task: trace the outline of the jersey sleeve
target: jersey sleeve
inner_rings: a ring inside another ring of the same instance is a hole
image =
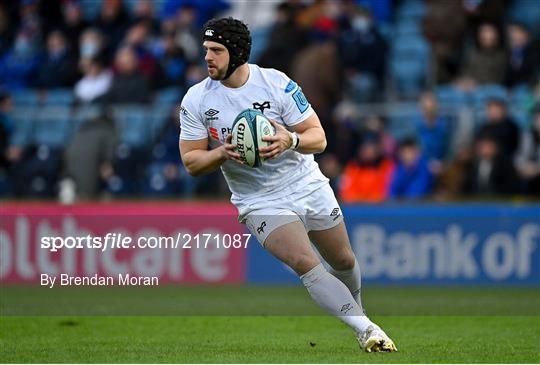
[[[282,78],[279,92],[282,94],[282,118],[286,126],[293,126],[302,122],[308,118],[314,111],[307,99],[302,91],[301,87],[283,73],[280,73]]]
[[[196,96],[188,91],[181,103],[179,114],[180,126],[180,134],[179,138],[182,140],[199,140],[208,138],[208,132],[199,115],[197,106],[198,104]]]

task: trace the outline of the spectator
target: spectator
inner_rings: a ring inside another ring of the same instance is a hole
[[[540,74],[540,44],[533,41],[530,33],[524,25],[517,23],[513,23],[508,26],[508,33],[510,48],[510,60],[508,67],[506,78],[506,85],[513,86],[520,84],[533,84]]]
[[[308,32],[299,26],[296,20],[298,14],[302,7],[298,4],[287,2],[282,2],[277,8],[276,21],[271,30],[267,46],[261,53],[257,62],[262,67],[275,68],[287,74],[290,74],[292,62],[297,53],[308,44]],[[287,42],[282,41],[287,38]]]
[[[394,156],[396,149],[396,142],[394,138],[388,131],[386,128],[387,123],[386,119],[381,116],[373,114],[369,116],[366,120],[364,126],[363,133],[374,133],[378,135],[380,139],[382,146],[384,155],[389,156]]]
[[[38,9],[38,0],[20,0],[19,12],[20,18],[17,34],[24,34],[30,41],[37,46],[42,38],[43,32],[43,18],[41,18]]]
[[[498,152],[510,159],[512,159],[519,145],[519,128],[512,118],[509,117],[507,113],[507,108],[504,100],[494,98],[489,100],[486,105],[486,120],[479,130],[478,135],[490,134],[496,141],[498,146]]]
[[[464,183],[462,191],[468,195],[482,195],[487,196],[511,194],[515,192],[515,188],[517,177],[512,161],[506,154],[502,153],[496,137],[487,132],[477,136],[474,158],[466,170],[465,175]]]
[[[81,35],[79,42],[79,69],[84,71],[92,60],[97,58],[101,60],[104,65],[110,65],[111,61],[111,57],[103,34],[96,28],[87,28]]]
[[[87,28],[81,35],[79,41],[80,46],[79,49],[79,56],[82,58],[92,58],[98,56],[104,50],[105,46],[105,41],[103,35],[99,29],[95,28]]]
[[[426,1],[427,12],[422,22],[423,33],[426,38],[432,44],[432,55],[435,72],[434,76],[437,83],[442,84],[452,81],[458,74],[461,66],[462,54],[462,46],[467,26],[466,14],[463,5],[461,1],[436,0]],[[447,15],[452,13],[452,17]]]
[[[159,76],[157,82],[157,86],[161,88],[173,86],[185,86],[185,76],[187,65],[187,61],[185,58],[183,50],[175,42],[174,34],[169,34],[162,35],[159,45],[155,51],[155,55],[159,61]]]
[[[147,81],[137,70],[137,59],[134,50],[129,47],[123,47],[116,52],[115,63],[116,74],[113,79],[112,85],[106,97],[106,101],[110,103],[147,103],[150,99],[150,89]]]
[[[428,162],[422,154],[415,140],[413,139],[405,139],[399,144],[398,160],[396,167],[393,173],[390,185],[390,190],[389,194],[391,198],[400,198],[413,199],[423,197],[431,193],[433,185],[433,176],[428,166]]]
[[[358,105],[348,101],[344,100],[337,105],[334,110],[332,116],[329,120],[329,124],[325,129],[328,143],[324,154],[320,156],[321,158],[328,154],[334,155],[340,167],[345,165],[349,161],[355,157],[361,133],[360,130],[360,111]]]
[[[129,19],[128,14],[123,5],[122,0],[103,0],[101,7],[99,17],[96,23],[97,28],[108,38],[109,44],[114,45],[118,45],[124,37],[125,32],[129,24]]]
[[[81,68],[84,75],[77,83],[74,90],[77,100],[82,103],[91,103],[99,101],[106,95],[110,88],[112,83],[112,74],[109,69],[104,68],[103,62],[99,57],[95,57],[85,62],[81,62]]]
[[[431,92],[425,92],[420,95],[419,104],[421,114],[416,122],[416,129],[420,145],[425,157],[430,165],[430,169],[433,173],[437,173],[440,169],[444,159],[446,157],[449,139],[449,130],[447,120],[438,114],[438,104],[435,95]]]
[[[19,33],[17,37],[14,46],[12,50],[8,51],[0,61],[0,82],[6,88],[10,90],[17,89],[23,89],[32,86],[33,80],[37,71],[40,59],[38,51],[38,45],[30,37],[23,33]]]
[[[384,85],[384,76],[386,61],[386,43],[378,31],[369,12],[362,9],[355,9],[355,12],[351,19],[351,28],[342,32],[339,41],[339,47],[342,67],[345,73],[347,80],[350,80],[350,93],[358,96],[354,99],[363,100],[370,100],[381,91]]]
[[[394,169],[394,163],[382,153],[382,147],[379,138],[376,134],[366,134],[357,150],[357,156],[347,164],[341,178],[340,187],[340,199],[346,203],[371,202],[371,203],[380,202],[386,199],[389,189],[390,179]]]
[[[65,35],[60,31],[52,31],[47,38],[47,51],[42,64],[39,69],[36,86],[47,89],[52,88],[72,87],[77,79],[78,73],[75,59],[70,53]]]
[[[368,9],[373,16],[375,22],[379,24],[388,22],[391,18],[393,5],[391,0],[357,0],[356,3],[365,8]]]
[[[112,163],[114,158],[114,154],[118,141],[118,137],[115,129],[114,122],[106,113],[99,117],[86,122],[81,127],[75,134],[65,150],[65,167],[66,179],[73,179],[75,186],[76,196],[82,198],[95,198],[100,189],[100,183],[105,181],[113,175]],[[70,184],[61,183],[64,187]],[[61,193],[68,195],[66,192]],[[80,163],[84,160],[84,164]]]
[[[149,31],[149,26],[147,22],[142,21],[133,25],[127,32],[125,37],[124,46],[128,46],[134,50],[137,56],[138,71],[149,80],[153,80],[157,71],[157,61],[151,53],[149,49],[150,48]]]
[[[336,46],[333,42],[327,41],[328,42],[317,43],[304,48],[296,57],[291,66],[291,77],[302,86],[303,91],[313,107],[323,121],[329,119],[333,108],[338,101],[340,94],[341,87],[339,75],[339,66],[336,52]]]
[[[458,81],[460,86],[465,89],[471,89],[480,84],[503,83],[507,66],[507,55],[501,43],[501,38],[499,32],[495,26],[490,24],[484,23],[478,28],[477,37],[477,46],[465,56],[465,64],[462,71],[462,79]]]
[[[525,184],[526,192],[533,195],[540,195],[540,105],[537,105],[533,112],[533,120],[531,128],[522,134],[519,153],[516,162],[517,169]]]
[[[68,40],[69,47],[71,51],[79,50],[79,43],[81,35],[84,31],[89,25],[83,17],[82,11],[80,5],[77,1],[73,0],[64,0],[62,8],[63,20],[63,27],[62,29]]]
[[[174,29],[176,41],[178,45],[183,51],[186,57],[189,61],[194,63],[199,61],[202,54],[202,47],[200,47],[202,40],[200,34],[200,29],[197,25],[198,10],[197,7],[193,6],[188,3],[181,6],[175,14],[173,18]]]
[[[154,7],[155,3],[153,0],[138,0],[135,6],[134,11],[134,19],[133,24],[137,24],[143,22],[145,23],[149,30],[150,34],[155,35],[159,33],[160,29],[160,25],[155,16],[155,11]]]

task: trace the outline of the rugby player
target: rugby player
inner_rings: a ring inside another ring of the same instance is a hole
[[[313,154],[323,152],[326,146],[325,134],[318,117],[297,84],[280,71],[261,68],[254,64],[248,64],[251,46],[251,37],[247,26],[238,19],[224,18],[211,20],[203,27],[203,44],[209,77],[190,88],[183,99],[180,110],[181,128],[179,146],[182,160],[189,173],[195,176],[206,174],[220,167],[232,193],[231,201],[239,210],[239,221],[246,225],[266,250],[295,271],[313,299],[322,307],[351,327],[357,336],[361,348],[368,352],[397,352],[396,346],[383,330],[366,316],[361,303],[361,275],[359,265],[352,251],[340,208],[326,177],[320,171]],[[277,134],[264,138],[272,144],[260,148],[261,156],[267,159],[261,167],[251,168],[244,164],[232,143],[231,126],[238,114],[248,108],[258,109],[270,120]],[[314,245],[324,259],[331,267],[329,271],[324,267],[310,242]]]

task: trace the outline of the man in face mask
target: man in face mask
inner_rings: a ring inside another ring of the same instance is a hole
[[[361,9],[355,9],[350,19],[350,28],[342,33],[339,40],[342,65],[349,85],[349,92],[353,93],[356,98],[361,100],[370,99],[382,90],[383,81],[386,61],[386,44],[373,22],[371,15],[367,10]]]
[[[81,60],[86,59],[90,59],[99,55],[103,51],[104,45],[103,35],[98,29],[94,28],[90,28],[85,31],[81,36],[80,41],[79,56]]]

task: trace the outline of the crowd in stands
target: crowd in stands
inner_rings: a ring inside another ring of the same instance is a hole
[[[178,155],[178,104],[186,90],[206,76],[200,30],[205,21],[216,16],[230,15],[243,18],[252,30],[253,46],[250,62],[281,70],[299,83],[323,123],[328,139],[327,151],[316,158],[341,200],[349,203],[410,199],[498,198],[519,195],[540,196],[540,8],[535,0],[333,0],[266,2],[229,2],[222,0],[0,0],[0,195],[15,197],[59,197],[65,201],[111,196],[144,197],[192,197],[198,195],[226,195],[226,185],[218,172],[196,180],[185,172]]]

